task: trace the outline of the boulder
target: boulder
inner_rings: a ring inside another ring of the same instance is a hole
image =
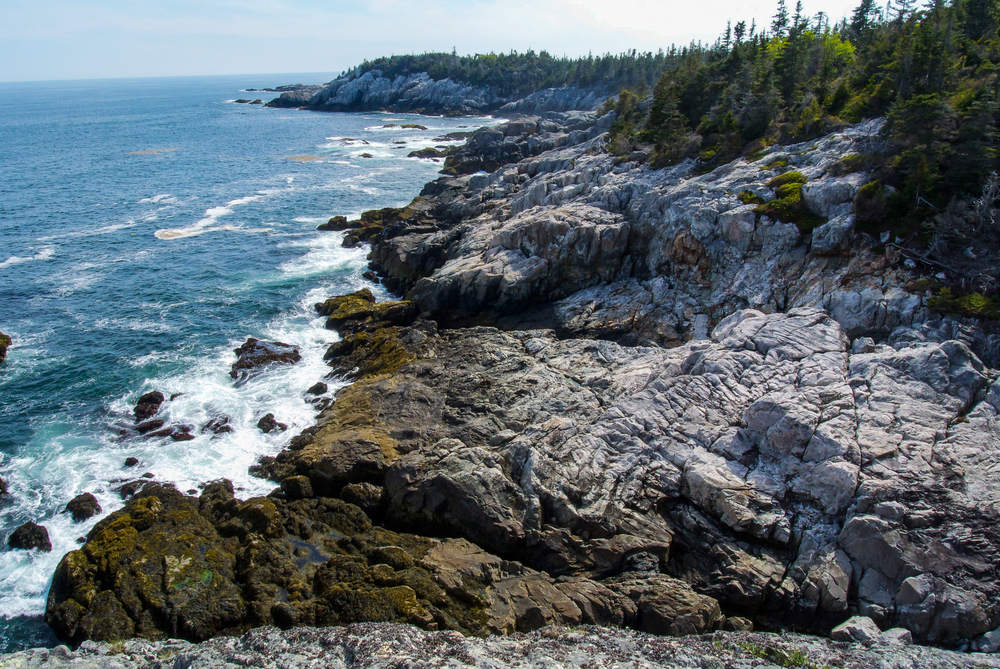
[[[0,331],[0,361],[5,360],[7,354],[7,350],[12,344],[12,340],[9,336],[4,334]]]
[[[321,224],[317,226],[317,230],[326,231],[342,231],[350,228],[351,225],[345,216],[334,216],[326,223]]]
[[[282,423],[277,422],[273,414],[269,412],[258,421],[257,426],[263,433],[268,434],[274,431],[283,432],[287,429],[287,425]]]
[[[135,457],[131,456],[125,459],[124,464],[125,467],[131,467],[135,466],[139,464],[139,459]]]
[[[74,522],[81,522],[90,518],[102,512],[102,508],[92,493],[82,493],[71,500],[64,510],[72,515]]]
[[[853,214],[848,213],[837,217],[819,226],[812,231],[811,244],[811,251],[818,255],[834,255],[848,250],[853,236],[855,222]]]
[[[230,376],[241,381],[245,381],[249,375],[274,365],[293,364],[301,361],[301,355],[297,347],[280,342],[267,342],[251,337],[242,345],[234,351],[238,359],[233,363]]]
[[[165,400],[163,393],[156,391],[152,391],[141,396],[137,402],[134,412],[136,423],[142,423],[149,420],[157,413]]]
[[[328,385],[322,382],[318,382],[309,388],[306,392],[307,395],[311,395],[316,396],[324,394],[328,391]]]
[[[34,523],[29,521],[23,524],[14,530],[7,540],[7,544],[10,548],[28,550],[36,549],[43,552],[50,552],[52,548],[47,529],[43,526]]]
[[[8,493],[8,485],[6,481],[2,478],[0,478],[0,497],[5,497]]]
[[[831,638],[836,641],[857,642],[873,642],[879,640],[882,632],[872,619],[864,616],[855,616],[831,630]]]

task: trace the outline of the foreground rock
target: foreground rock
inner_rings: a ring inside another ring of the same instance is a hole
[[[291,479],[281,486],[286,493],[239,501],[228,481],[209,484],[199,498],[185,495],[168,486],[149,483],[121,509],[95,525],[84,547],[65,556],[57,569],[49,595],[45,620],[63,641],[185,638],[195,642],[269,624],[283,627],[336,625],[367,621],[407,622],[429,630],[448,629],[476,635],[529,631],[550,624],[604,624],[634,627],[663,634],[700,633],[721,627],[725,620],[715,599],[696,594],[687,584],[664,575],[623,576],[603,583],[584,578],[558,579],[488,553],[463,539],[439,540],[393,532],[373,525],[359,507],[331,497],[310,498],[309,481]]]
[[[1000,627],[1000,580],[986,566],[1000,546],[997,530],[997,472],[989,463],[1000,448],[996,435],[1000,394],[980,360],[962,343],[918,344],[852,354],[843,327],[820,310],[801,310],[769,315],[751,309],[722,320],[709,339],[674,348],[628,348],[604,341],[558,339],[552,331],[501,332],[487,327],[438,332],[429,321],[385,332],[403,357],[383,357],[363,342],[333,361],[341,369],[365,370],[293,449],[262,463],[274,480],[303,475],[318,494],[337,496],[350,484],[385,486],[388,519],[397,526],[466,537],[493,552],[515,556],[547,574],[604,579],[634,568],[678,577],[721,602],[726,613],[824,631],[858,611],[885,627],[904,626],[920,639],[956,643]],[[949,537],[976,537],[958,551]]]
[[[761,669],[796,666],[871,669],[875,667],[908,667],[912,669],[955,669],[967,667],[1000,667],[1000,660],[991,656],[972,656],[931,648],[878,643],[874,646],[834,643],[815,637],[737,632],[724,632],[678,639],[651,636],[627,630],[591,627],[554,627],[513,637],[467,638],[452,632],[426,632],[407,625],[367,623],[343,627],[281,631],[271,626],[254,630],[241,637],[222,637],[195,646],[179,640],[158,642],[135,640],[116,645],[87,643],[74,653],[64,648],[38,649],[0,656],[0,665],[21,669],[165,669],[169,667],[240,668],[249,666],[294,669],[323,666],[332,669],[371,669],[391,667],[506,669],[520,666],[559,669],[599,667],[657,667],[665,669],[703,669],[707,667],[757,667]]]

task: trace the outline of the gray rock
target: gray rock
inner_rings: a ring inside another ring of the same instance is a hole
[[[667,669],[707,669],[711,667],[786,666],[791,657],[806,658],[811,666],[836,666],[852,669],[905,666],[914,669],[957,669],[970,666],[970,656],[928,647],[883,644],[870,649],[858,643],[846,646],[815,637],[744,632],[718,632],[709,635],[678,638],[655,636],[628,630],[585,626],[553,627],[508,637],[468,638],[449,631],[427,632],[408,625],[364,623],[345,627],[307,628],[285,631],[263,626],[238,637],[225,636],[198,644],[175,640],[153,642],[136,639],[115,645],[86,642],[73,652],[65,647],[36,649],[0,656],[0,665],[14,669],[165,669],[169,667],[197,667],[207,669],[234,669],[251,666],[303,669],[320,666],[335,669],[372,669],[394,666],[433,669],[458,668],[497,669],[519,666],[577,669],[596,666],[637,666]],[[1000,667],[1000,659],[981,655],[975,658],[976,667]]]
[[[862,616],[855,616],[831,630],[831,638],[836,641],[859,642],[873,642],[879,639],[882,633],[878,626],[870,618]]]
[[[843,214],[814,229],[812,233],[811,244],[812,253],[820,255],[830,255],[842,252],[848,249],[853,235],[855,221],[853,214]]]
[[[880,633],[877,642],[895,645],[912,645],[912,635],[909,630],[901,628],[893,628]]]

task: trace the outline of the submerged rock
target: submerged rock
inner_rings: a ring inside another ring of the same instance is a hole
[[[81,522],[90,518],[102,512],[102,508],[92,493],[82,493],[71,500],[67,505],[65,511],[72,515],[74,522]]]
[[[43,526],[34,523],[29,521],[23,524],[14,530],[7,540],[7,544],[10,548],[28,550],[36,549],[43,552],[50,552],[52,548],[47,529]]]
[[[274,365],[293,364],[301,361],[301,355],[297,347],[280,342],[267,342],[251,337],[242,345],[234,351],[238,359],[233,364],[230,374],[232,378],[244,381],[253,373]]]

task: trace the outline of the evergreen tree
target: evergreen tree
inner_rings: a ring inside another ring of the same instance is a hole
[[[784,38],[787,32],[789,23],[789,17],[786,5],[786,0],[778,0],[778,4],[777,9],[772,21],[771,28],[771,33],[773,37],[780,38]]]

